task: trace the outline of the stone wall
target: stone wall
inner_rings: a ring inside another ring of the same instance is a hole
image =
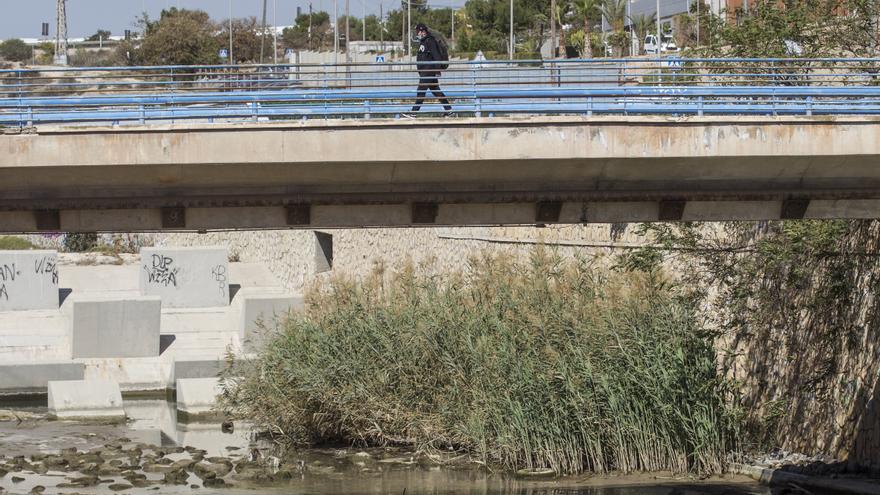
[[[375,229],[343,229],[320,231],[332,237],[332,269],[325,270],[324,255],[315,232],[310,230],[263,231],[249,232],[218,232],[202,234],[158,234],[154,240],[157,245],[172,246],[200,246],[229,245],[231,258],[242,261],[265,263],[288,289],[300,292],[311,283],[328,277],[331,273],[359,277],[366,275],[377,269],[392,269],[410,262],[436,272],[465,269],[469,258],[480,253],[504,253],[520,256],[528,253],[539,242],[558,250],[564,255],[604,256],[615,249],[640,245],[644,240],[633,232],[634,228],[625,224],[593,224],[584,226],[516,227],[421,228]]]

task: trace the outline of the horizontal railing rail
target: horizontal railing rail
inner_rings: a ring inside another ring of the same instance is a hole
[[[880,114],[880,59],[857,58],[797,59],[723,59],[666,57],[646,59],[451,61],[438,80],[456,115],[485,117],[514,114],[647,114],[704,115],[708,114],[775,115]],[[432,77],[435,66],[405,61],[379,64],[119,67],[81,68],[60,67],[0,70],[0,126],[21,127],[53,123],[114,124],[194,120],[208,122],[237,121],[272,121],[289,119],[398,117],[408,114],[415,102],[420,70],[424,77]],[[429,93],[420,112],[426,114],[446,113],[442,105]]]

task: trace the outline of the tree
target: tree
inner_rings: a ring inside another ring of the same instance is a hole
[[[0,57],[6,60],[20,62],[30,59],[32,55],[32,48],[20,39],[10,39],[0,43]]]
[[[329,14],[323,11],[302,14],[295,19],[295,23],[293,27],[285,28],[282,35],[282,41],[285,47],[300,50],[319,50],[333,48],[333,31]]]
[[[599,8],[602,4],[602,0],[572,0],[571,5],[574,9],[575,13],[579,17],[584,20],[584,30],[581,54],[588,58],[592,56],[590,45],[590,30],[593,17],[599,12]]]
[[[103,40],[108,40],[111,35],[111,31],[107,30],[99,29],[96,33],[86,39],[86,41],[95,42]]]
[[[261,48],[261,38],[259,35],[259,25],[255,16],[233,19],[232,24],[233,43],[232,54],[235,63],[254,63],[259,61]],[[216,41],[219,47],[227,47],[229,42],[229,22],[227,20],[221,23],[219,34],[216,35]]]
[[[630,23],[630,28],[636,40],[643,40],[649,31],[653,30],[655,23],[655,14],[648,15],[644,14],[640,14],[629,17]]]
[[[217,28],[211,21],[207,13],[200,10],[193,10],[172,8],[163,10],[158,21],[150,21],[146,16],[142,19],[144,30],[144,39],[137,53],[138,63],[146,65],[193,65],[217,63],[220,44],[215,36]]]
[[[623,31],[626,17],[627,6],[626,4],[628,0],[605,0],[602,2],[601,11],[611,26],[613,31]]]

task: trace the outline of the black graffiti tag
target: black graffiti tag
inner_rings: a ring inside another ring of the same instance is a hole
[[[51,274],[52,284],[58,284],[58,270],[56,261],[52,258],[43,256],[41,259],[34,261],[34,266],[35,274],[39,275],[42,274]]]
[[[212,275],[214,279],[218,284],[219,289],[222,296],[226,296],[227,284],[227,277],[226,272],[227,268],[223,265],[217,265],[212,268]]]
[[[0,265],[0,281],[4,282],[9,281],[15,281],[16,276],[20,275],[20,271],[17,270],[14,262],[10,265],[6,264]]]
[[[177,275],[180,268],[171,266],[174,262],[173,258],[153,253],[151,261],[151,266],[144,265],[143,267],[147,272],[148,278],[148,282],[167,287],[169,285],[177,287]]]

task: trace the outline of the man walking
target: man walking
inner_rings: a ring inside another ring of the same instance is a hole
[[[425,24],[420,23],[415,26],[420,43],[417,58],[417,69],[419,73],[419,84],[417,90],[417,98],[415,104],[412,108],[412,112],[418,112],[423,104],[426,94],[429,90],[443,105],[447,116],[451,115],[452,108],[449,101],[441,90],[439,84],[440,68],[444,66],[441,62],[445,60],[438,42],[430,32]],[[414,115],[405,115],[410,118]],[[439,62],[434,64],[428,62]]]

